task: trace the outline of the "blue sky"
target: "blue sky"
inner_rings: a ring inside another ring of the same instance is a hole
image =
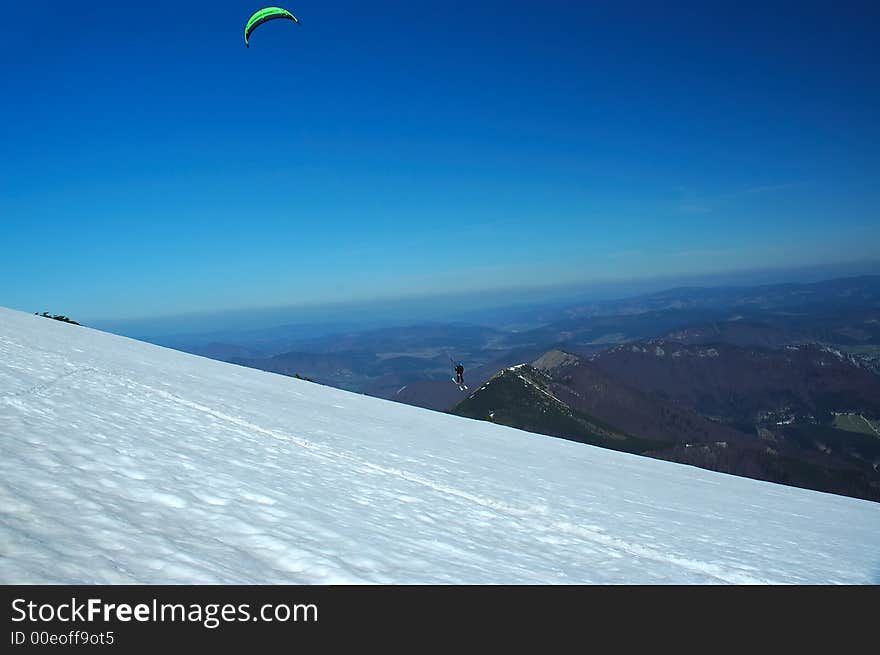
[[[0,45],[4,101],[0,105],[0,305],[26,310],[61,312],[81,319],[138,317],[204,311],[706,273],[877,259],[880,236],[880,43],[880,12],[870,3],[721,3],[449,2],[282,2],[302,23],[277,22],[261,26],[245,49],[242,27],[259,2],[2,3],[7,29]]]

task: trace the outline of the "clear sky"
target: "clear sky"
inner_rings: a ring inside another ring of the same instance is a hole
[[[279,21],[261,26],[245,49],[242,26],[261,3],[248,1],[136,2],[1,1],[6,28],[0,44],[0,305],[82,318],[113,318],[574,282],[806,265],[877,257],[880,234],[880,14],[877,3],[611,2],[283,1],[302,23]]]

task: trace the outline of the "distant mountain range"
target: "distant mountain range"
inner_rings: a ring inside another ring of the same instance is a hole
[[[880,276],[873,275],[835,279],[805,284],[792,283],[739,287],[681,287],[625,299],[586,303],[570,306],[560,311],[559,319],[589,316],[608,316],[646,313],[667,310],[690,310],[701,309],[742,310],[748,313],[761,312],[777,313],[781,312],[796,313],[823,314],[848,309],[863,310],[867,308],[880,309]]]
[[[366,330],[332,329],[321,336],[292,327],[267,330],[184,348],[190,352],[422,407],[505,424],[565,438],[742,475],[880,501],[880,275],[805,284],[781,284],[750,287],[682,288],[616,300],[545,307],[520,322],[521,329],[438,322]],[[452,383],[451,358],[465,362],[466,394]]]
[[[880,361],[880,276],[833,280],[819,283],[730,288],[681,288],[626,299],[574,304],[550,311],[536,307],[528,329],[501,329],[463,323],[430,323],[358,330],[328,323],[323,334],[316,334],[316,328],[292,325],[237,333],[217,331],[196,342],[172,338],[157,343],[204,356],[277,372],[303,375],[323,383],[396,400],[402,387],[409,387],[413,404],[448,410],[441,399],[420,393],[424,381],[439,382],[448,377],[450,356],[465,362],[469,377],[479,383],[507,362],[530,361],[551,348],[588,356],[615,345],[659,336],[684,343],[728,343],[741,346],[776,347],[797,342],[816,342],[841,348]]]
[[[856,358],[831,347],[816,344],[788,345],[778,349],[748,348],[722,343],[711,345],[689,345],[663,339],[652,339],[613,347],[590,358],[593,364],[619,381],[699,412],[718,421],[751,429],[769,415],[786,415],[797,421],[827,421],[834,411],[880,416],[880,377],[869,370]]]
[[[804,285],[779,285],[749,288],[683,288],[629,299],[573,306],[560,311],[555,318],[542,327],[509,336],[507,343],[511,345],[553,343],[568,350],[576,351],[657,336],[697,331],[693,334],[713,335],[710,341],[724,340],[741,345],[779,345],[796,341],[812,341],[842,345],[869,344],[880,347],[880,276],[868,276]]]

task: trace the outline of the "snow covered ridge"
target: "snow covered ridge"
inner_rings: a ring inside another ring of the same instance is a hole
[[[750,480],[570,442],[358,395],[290,378],[218,362],[18,312],[0,309],[0,583],[257,583],[527,583],[809,583],[880,584],[880,504]]]
[[[716,347],[682,343],[661,338],[654,338],[625,343],[591,355],[588,359],[594,361],[620,352],[633,353],[637,355],[651,355],[662,358],[668,355],[674,358],[717,358],[723,355]],[[875,373],[880,373],[877,356],[860,355],[844,352],[837,348],[815,342],[806,342],[798,344],[789,344],[782,346],[780,350],[813,356],[815,363],[820,366],[826,366],[836,362],[845,364]],[[725,352],[728,357],[731,351],[746,353],[753,357],[766,357],[771,355],[775,350],[756,347],[746,348],[727,343]]]
[[[716,348],[681,344],[677,342],[658,339],[651,339],[632,343],[622,344],[591,356],[589,360],[594,361],[610,353],[615,353],[626,351],[638,354],[649,354],[659,357],[664,357],[668,354],[675,358],[686,357],[709,358],[716,358],[721,355]]]

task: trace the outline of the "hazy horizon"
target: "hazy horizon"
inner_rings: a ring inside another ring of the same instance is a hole
[[[127,336],[152,338],[266,329],[286,325],[321,326],[352,329],[397,326],[421,322],[459,322],[486,325],[501,324],[514,312],[545,306],[562,306],[573,303],[621,299],[686,286],[727,287],[793,283],[804,284],[839,278],[880,274],[880,260],[842,264],[780,269],[759,269],[711,274],[607,280],[532,288],[512,288],[403,297],[393,297],[269,307],[220,308],[216,310],[185,314],[112,318],[95,318],[52,309],[32,310],[66,314],[89,326]]]

